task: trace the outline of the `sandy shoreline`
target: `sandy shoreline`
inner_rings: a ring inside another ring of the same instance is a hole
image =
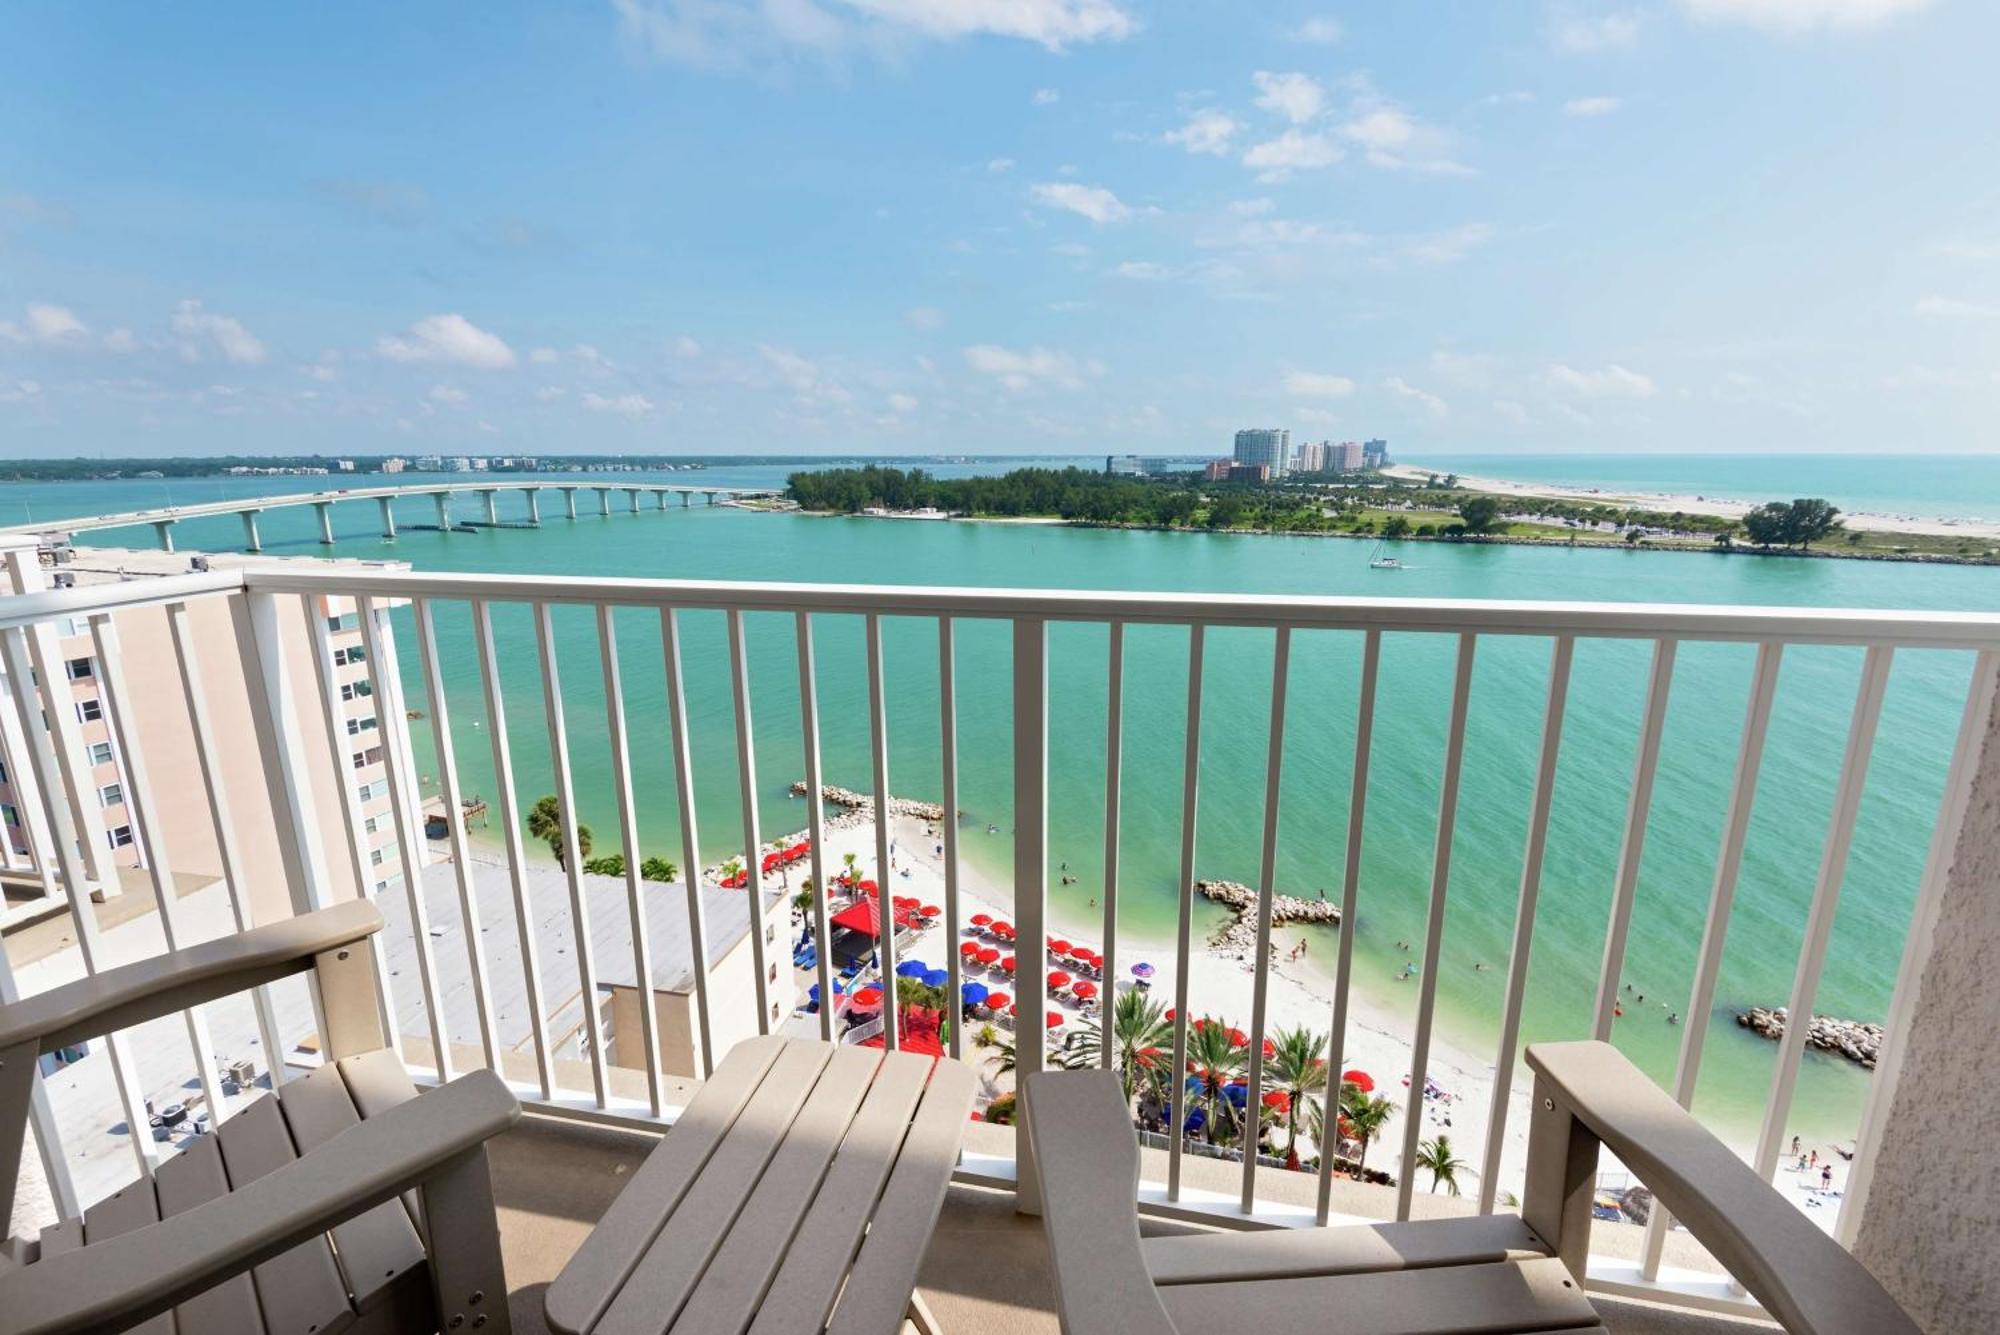
[[[1457,473],[1459,484],[1470,489],[1504,496],[1620,506],[1739,519],[1756,507],[1753,503],[1697,495],[1618,491],[1541,483],[1529,484],[1485,476]],[[1842,512],[1849,528],[1938,536],[2000,537],[2000,522],[1859,512]],[[1405,462],[1387,467],[1382,472],[1398,479],[1420,481],[1444,472]]]

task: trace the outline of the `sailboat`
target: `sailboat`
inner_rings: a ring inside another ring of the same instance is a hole
[[[1378,570],[1400,570],[1404,568],[1401,562],[1395,557],[1387,556],[1383,554],[1386,544],[1386,540],[1378,542],[1371,556],[1369,564],[1371,569]]]

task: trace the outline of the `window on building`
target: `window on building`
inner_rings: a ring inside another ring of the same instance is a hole
[[[349,717],[346,721],[346,728],[348,735],[355,736],[370,730],[376,730],[379,726],[376,716],[367,716],[358,718]]]
[[[4,783],[8,782],[8,778],[6,769],[4,763],[0,763],[0,783]]]
[[[107,831],[107,838],[112,848],[117,849],[132,845],[134,841],[132,827],[128,824],[116,827]]]
[[[70,680],[91,679],[94,675],[94,668],[93,661],[89,656],[69,660],[67,664],[67,673]]]
[[[391,880],[387,879],[381,879],[376,881],[374,887],[375,893],[380,894],[385,892],[391,887]]]
[[[121,784],[117,783],[105,784],[99,788],[100,804],[107,808],[123,803],[124,797]]]
[[[381,867],[386,859],[384,850],[378,847],[370,850],[369,860],[371,867]]]
[[[381,819],[379,816],[367,816],[364,821],[364,829],[367,834],[374,834],[379,831]],[[364,791],[367,785],[363,785]]]
[[[335,665],[340,666],[366,662],[365,647],[358,645],[335,649],[332,656]]]
[[[0,819],[4,819],[5,825],[11,828],[18,828],[20,824],[19,812],[16,807],[10,804],[0,804]]]
[[[366,680],[344,683],[341,687],[341,698],[345,701],[371,697],[373,693],[372,683]]]
[[[76,709],[80,721],[87,722],[100,720],[103,715],[101,701],[95,698],[82,700],[77,702]]]
[[[357,792],[358,799],[364,803],[373,800],[382,795],[385,790],[382,782],[372,782],[359,785]]]
[[[107,741],[93,743],[89,748],[90,761],[93,766],[109,764],[113,762],[113,752],[111,743]]]

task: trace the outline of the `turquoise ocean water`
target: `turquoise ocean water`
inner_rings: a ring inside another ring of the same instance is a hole
[[[1979,568],[1523,547],[1409,546],[1402,573],[1371,572],[1366,544],[1339,539],[1101,531],[1025,525],[887,522],[693,509],[455,534],[407,528],[394,543],[379,539],[373,502],[335,510],[339,555],[403,559],[422,569],[879,583],[2000,610],[2000,572]],[[1740,1005],[1782,1003],[1789,989],[1861,661],[1858,649],[1795,648],[1786,654],[1697,1108],[1717,1121],[1747,1127],[1762,1104],[1776,1047],[1737,1029],[1728,1013]],[[1685,645],[1675,675],[1625,974],[1648,1003],[1629,1007],[1617,1040],[1657,1078],[1669,1075],[1679,1034],[1658,1003],[1683,1010],[1712,878],[1754,651],[1747,645]],[[1645,684],[1647,645],[1589,641],[1578,646],[1527,999],[1526,1037],[1573,1036],[1585,1028],[1601,955]],[[1491,1050],[1513,920],[1550,647],[1543,638],[1484,637],[1477,652],[1440,989],[1442,1023],[1474,1052]],[[1970,668],[1968,655],[1909,651],[1897,657],[1817,1009],[1864,1019],[1884,1014]],[[1357,985],[1410,1018],[1416,989],[1394,984],[1403,941],[1422,939],[1454,640],[1398,634],[1385,640],[1356,932]],[[1174,628],[1128,631],[1121,929],[1130,941],[1170,942],[1175,918],[1187,633]],[[1340,890],[1360,637],[1315,632],[1294,637],[1278,885],[1299,894]],[[1269,632],[1211,630],[1205,676],[1199,874],[1256,880],[1273,648]],[[1051,851],[1080,881],[1050,892],[1057,922],[1094,939],[1087,899],[1101,893],[1106,633],[1099,627],[1057,626],[1051,631]],[[959,719],[966,855],[999,879],[1010,873],[1010,651],[1004,626],[969,622],[958,629]],[[741,845],[727,651],[720,614],[685,613],[682,628],[705,863]],[[785,789],[803,771],[791,618],[749,617],[761,819],[771,835],[803,825],[804,809]],[[618,621],[645,851],[683,860],[671,777],[657,618],[626,611]],[[936,798],[937,652],[932,622],[886,621],[891,787],[901,795]],[[595,630],[587,610],[556,610],[580,807],[604,851],[617,843]],[[820,617],[815,625],[827,780],[869,787],[862,625],[854,618]],[[496,613],[519,788],[527,802],[551,786],[529,614],[509,606]],[[441,604],[437,615],[458,755],[467,791],[494,791],[467,609]],[[1856,1067],[1809,1056],[1796,1126],[1829,1139],[1851,1135],[1867,1078]],[[6,488],[0,505],[33,504],[38,516],[158,505],[159,482]],[[310,509],[264,515],[268,551],[320,554]],[[237,520],[183,522],[182,548],[240,542]],[[739,467],[688,477],[689,482],[769,483],[784,469]],[[1233,995],[1195,998],[1198,1009],[1248,1017],[1248,975]],[[415,725],[420,771],[436,774],[427,721]],[[302,490],[299,478],[222,483],[269,492]],[[414,651],[404,652],[411,702],[423,707]],[[177,504],[208,498],[196,482],[170,484]],[[422,498],[398,511],[406,524],[431,522]],[[90,542],[147,541],[143,531],[92,536]],[[1310,953],[1331,962],[1329,934]]]

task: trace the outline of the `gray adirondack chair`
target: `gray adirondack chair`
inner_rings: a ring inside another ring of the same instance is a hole
[[[1185,1335],[1248,1324],[1261,1335],[1460,1335],[1604,1330],[1582,1289],[1599,1146],[1609,1148],[1786,1329],[1796,1335],[1919,1335],[1917,1327],[1864,1268],[1607,1043],[1536,1044],[1526,1057],[1536,1076],[1524,1205],[1522,1213],[1320,1229],[1140,1238],[1134,1204],[1140,1157],[1116,1072],[1043,1072],[1023,1080],[1025,1116],[1040,1181],[1062,1328],[1071,1335]]]
[[[9,1239],[0,1250],[0,1335],[132,1329],[161,1333],[260,1332],[281,1335],[452,1330],[490,1335],[509,1330],[508,1303],[484,1142],[519,1119],[518,1103],[495,1074],[481,1070],[419,1096],[381,1031],[371,951],[383,919],[372,904],[356,901],[113,969],[0,1008],[0,1218],[11,1210],[38,1055],[298,973],[312,972],[322,1006],[324,1064],[242,1109],[141,1180],[31,1239]]]

